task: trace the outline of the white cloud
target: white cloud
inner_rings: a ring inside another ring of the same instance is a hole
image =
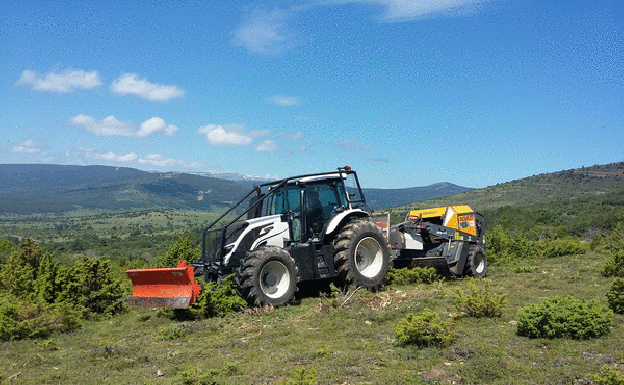
[[[298,106],[302,104],[302,100],[300,98],[296,97],[278,95],[274,95],[276,96],[269,97],[265,99],[266,102],[272,104],[280,106]]]
[[[85,154],[87,158],[98,160],[103,160],[111,162],[118,162],[127,163],[136,161],[138,157],[137,153],[132,152],[124,155],[117,155],[111,151],[102,153],[98,153],[88,152]]]
[[[458,11],[458,14],[462,14],[461,10],[468,6],[479,6],[484,2],[489,0],[397,0],[344,0],[333,4],[361,3],[364,2],[382,5],[385,9],[381,19],[388,21],[404,21],[416,19],[425,15],[428,15],[445,10],[453,9]]]
[[[295,132],[293,133],[289,133],[283,134],[287,137],[294,140],[300,140],[304,138],[304,133],[302,132]]]
[[[70,123],[77,126],[98,136],[117,136],[130,137],[135,135],[134,125],[129,122],[124,122],[117,120],[113,115],[109,116],[102,120],[97,120],[89,116],[81,114],[70,118]]]
[[[290,47],[294,46],[293,33],[285,26],[290,16],[282,10],[277,9],[270,12],[259,10],[254,11],[233,33],[234,36],[230,43],[236,46],[241,46],[253,53],[268,55],[275,55]]]
[[[102,85],[99,75],[97,71],[90,71],[67,69],[60,73],[49,72],[43,77],[38,76],[34,71],[27,69],[21,72],[20,78],[16,84],[27,84],[32,85],[32,90],[43,91],[48,91],[62,93],[74,92],[78,89],[91,89]]]
[[[258,130],[247,133],[242,125],[223,125],[208,124],[210,125],[203,126],[196,132],[199,134],[205,134],[207,143],[214,145],[227,145],[240,146],[249,145],[254,137],[265,136],[270,135],[270,131],[266,130]]]
[[[102,120],[97,120],[89,116],[81,114],[70,118],[70,123],[77,126],[98,136],[111,136],[134,137],[144,138],[158,132],[161,132],[168,136],[172,136],[178,130],[177,126],[171,124],[167,125],[163,119],[158,117],[153,117],[145,121],[140,126],[140,128],[137,132],[133,123],[129,122],[123,122],[118,120],[112,115]]]
[[[152,117],[141,124],[140,129],[136,134],[136,136],[141,137],[145,137],[157,132],[162,132],[168,136],[172,136],[179,128],[171,124],[167,125],[163,119],[158,117]]]
[[[178,160],[171,158],[167,158],[159,154],[150,154],[142,158],[138,159],[137,163],[145,165],[161,167],[173,167],[194,168],[202,167],[201,163],[197,162],[188,163],[188,162],[182,160]]]
[[[199,168],[203,165],[199,162],[188,162],[171,158],[167,158],[159,154],[150,154],[142,158],[138,156],[135,152],[132,152],[122,155],[117,154],[112,151],[101,150],[97,152],[94,148],[86,147],[78,147],[77,150],[84,153],[85,158],[104,161],[112,163],[134,163],[156,167],[179,168]]]
[[[37,147],[36,147],[35,143],[31,140],[27,140],[27,141],[22,142],[11,149],[11,152],[18,154],[30,154],[41,153],[41,149]]]
[[[279,149],[278,147],[273,141],[269,140],[265,140],[263,143],[256,148],[256,151],[261,152],[267,152],[272,153],[278,150]]]
[[[306,12],[312,12],[316,9],[323,7],[359,3],[366,3],[381,6],[382,10],[381,20],[389,22],[399,22],[419,19],[425,16],[447,10],[451,11],[449,15],[463,15],[473,12],[481,7],[483,3],[495,0],[336,0],[328,1],[323,0],[315,2],[310,2],[285,9],[277,9],[270,11],[258,9],[248,15],[244,21],[232,32],[233,36],[230,43],[235,46],[242,46],[251,53],[265,55],[276,55],[297,45],[297,30],[289,25],[294,24],[291,20]]]
[[[341,148],[344,151],[353,151],[368,150],[372,147],[370,146],[359,146],[357,142],[357,139],[353,138],[349,139],[347,139],[341,142],[338,142],[333,146]]]
[[[184,96],[185,91],[174,85],[164,85],[148,82],[145,78],[140,78],[138,74],[128,73],[124,73],[111,84],[110,88],[112,92],[123,95],[132,94],[151,101],[166,101],[172,98]]]

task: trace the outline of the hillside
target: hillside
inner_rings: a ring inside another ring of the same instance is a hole
[[[448,183],[438,183],[427,186],[398,189],[382,189],[362,188],[365,197],[368,205],[371,210],[376,210],[405,205],[413,202],[453,195],[464,192],[474,190],[471,188],[463,187]]]
[[[541,224],[554,226],[565,225],[572,234],[579,235],[590,228],[608,229],[613,223],[624,218],[624,162],[606,164],[537,175],[506,183],[465,192],[455,195],[422,201],[396,207],[390,210],[393,214],[393,221],[401,220],[409,210],[452,205],[466,204],[488,216],[488,225],[500,224],[522,229],[522,220],[527,227],[534,221]]]
[[[160,208],[175,209],[212,210],[213,206],[220,207],[228,206],[246,193],[247,189],[239,184],[221,179],[181,173],[151,173],[134,169],[103,166],[20,165],[0,165],[0,215],[64,214],[78,210],[83,211],[110,212]]]
[[[249,191],[253,184],[260,184],[266,182],[246,180],[235,181],[195,174],[179,173],[152,173],[130,168],[102,166],[78,166],[19,164],[0,165],[0,216],[14,215],[61,214],[76,212],[114,212],[153,209],[176,209],[213,211],[219,208],[228,207]],[[380,209],[401,205],[420,200],[455,194],[470,189],[447,183],[440,183],[429,186],[400,189],[362,189],[372,209]]]

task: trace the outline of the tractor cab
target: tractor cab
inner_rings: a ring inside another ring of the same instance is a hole
[[[290,224],[290,242],[304,242],[321,239],[325,228],[329,221],[335,214],[348,209],[350,206],[341,177],[305,181],[297,181],[275,188],[264,202],[262,216],[282,215]]]

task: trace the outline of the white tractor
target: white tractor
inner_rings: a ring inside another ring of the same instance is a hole
[[[194,282],[194,276],[202,276],[207,281],[219,282],[224,276],[234,273],[239,294],[252,306],[279,305],[286,304],[294,297],[298,283],[333,281],[338,287],[361,286],[374,291],[381,287],[391,264],[388,242],[379,227],[372,221],[355,172],[347,166],[335,172],[301,175],[257,186],[229,210],[204,230],[202,238],[202,259],[191,266],[182,264],[175,268],[159,269],[134,269],[127,272],[133,282],[134,292],[130,303],[135,306],[148,307],[187,308],[200,290]],[[214,228],[218,222],[249,199],[249,208],[222,228]],[[207,234],[216,234],[208,254],[205,247]]]

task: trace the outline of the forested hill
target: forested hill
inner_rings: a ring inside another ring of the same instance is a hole
[[[430,199],[448,196],[464,192],[474,190],[470,188],[458,186],[451,183],[437,183],[428,186],[399,189],[382,189],[364,188],[362,189],[368,205],[371,210],[376,210],[405,205],[414,202]]]
[[[182,173],[152,173],[130,168],[102,166],[66,166],[58,165],[13,164],[0,166],[0,215],[16,214],[21,215],[30,215],[47,213],[60,214],[78,210],[97,211],[120,211],[161,208],[176,209],[213,210],[227,207],[247,193],[247,188],[237,183],[214,178]]]
[[[94,211],[99,212],[156,209],[181,209],[211,211],[217,211],[229,206],[247,193],[252,187],[247,183],[241,183],[218,178],[186,173],[152,173],[130,168],[103,166],[74,166],[31,164],[0,165],[0,215],[9,215],[64,214],[77,211]],[[363,189],[371,209],[380,209],[401,205],[420,200],[455,194],[470,189],[447,183],[440,183],[429,186],[400,189]]]

